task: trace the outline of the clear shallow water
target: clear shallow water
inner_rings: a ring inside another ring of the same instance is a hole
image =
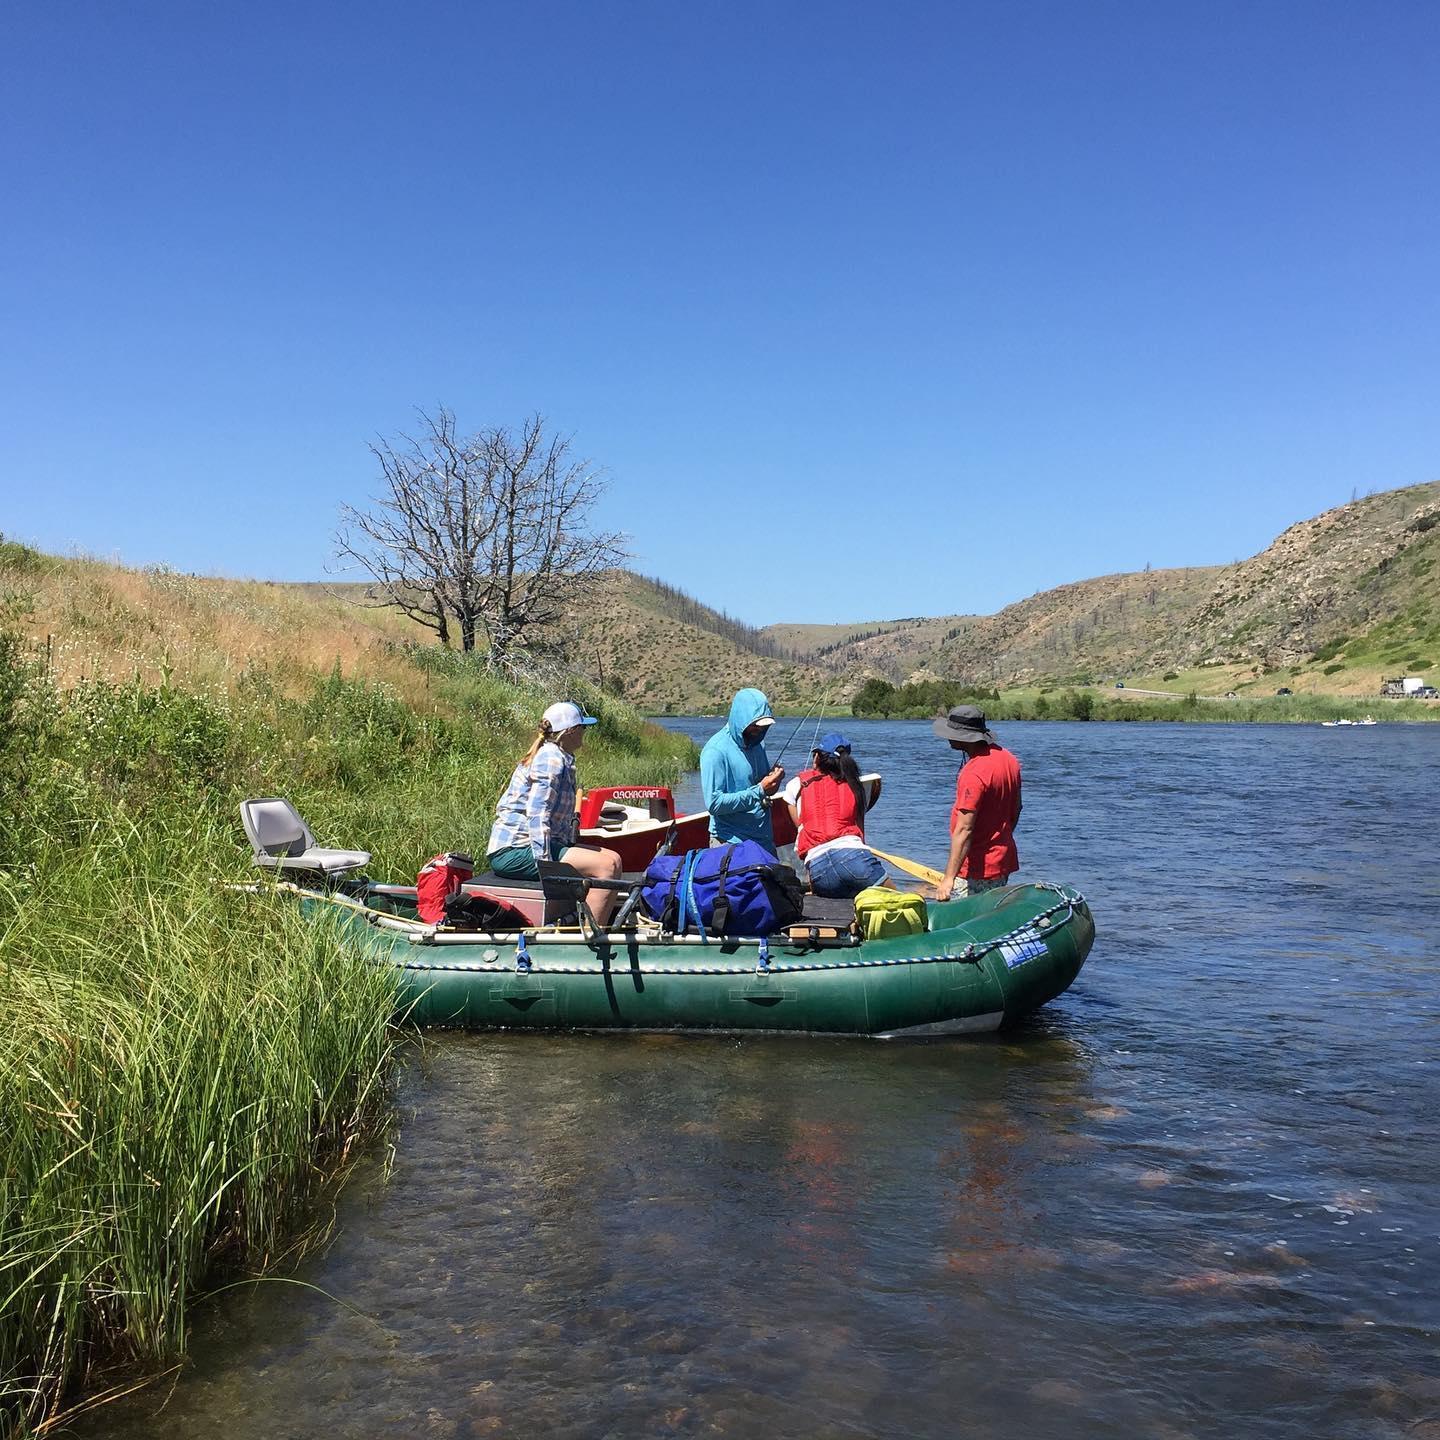
[[[1012,724],[997,728],[1026,767],[1020,876],[1076,882],[1091,899],[1100,934],[1076,986],[1020,1030],[989,1039],[899,1044],[785,1038],[442,1036],[404,1076],[393,1175],[365,1174],[342,1196],[336,1242],[297,1277],[336,1298],[284,1283],[228,1294],[202,1325],[185,1375],[76,1427],[91,1436],[804,1436],[1440,1436],[1436,1061],[1440,1014],[1440,725],[1363,728]],[[847,723],[861,760],[887,777],[869,832],[880,847],[939,864],[954,775],[952,755],[921,723]],[[813,723],[784,757],[799,769]],[[671,722],[703,738],[714,722]]]

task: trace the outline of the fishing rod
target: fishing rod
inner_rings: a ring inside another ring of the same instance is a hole
[[[816,717],[815,734],[817,740],[823,711],[828,700],[831,689],[827,689],[823,694],[817,697],[821,713],[817,713],[815,701],[797,723],[778,755],[771,761],[772,767],[778,765],[785,753],[813,713]]]

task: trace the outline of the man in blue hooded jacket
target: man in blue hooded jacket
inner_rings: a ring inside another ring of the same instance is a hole
[[[774,854],[775,848],[767,801],[779,788],[785,776],[783,766],[771,766],[763,743],[766,730],[775,722],[766,696],[756,688],[739,689],[732,700],[727,725],[710,738],[702,749],[700,763],[703,793],[710,816],[710,835],[716,844],[752,839]]]

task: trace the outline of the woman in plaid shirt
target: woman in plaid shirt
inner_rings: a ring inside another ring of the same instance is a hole
[[[508,879],[538,879],[537,859],[559,859],[587,877],[612,880],[621,874],[621,858],[611,850],[578,845],[577,791],[574,761],[588,727],[598,722],[573,702],[558,702],[546,708],[535,741],[513,772],[509,785],[500,800],[488,844],[488,866],[495,874]],[[615,891],[590,888],[585,899],[598,924],[605,925],[615,900]]]

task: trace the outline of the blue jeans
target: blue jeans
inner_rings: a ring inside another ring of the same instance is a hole
[[[830,898],[852,898],[864,889],[881,884],[887,876],[884,865],[869,849],[859,846],[848,846],[829,850],[806,862],[813,894]]]

